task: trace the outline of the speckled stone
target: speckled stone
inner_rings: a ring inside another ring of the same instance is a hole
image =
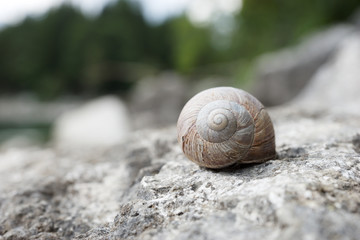
[[[360,235],[360,158],[359,149],[360,117],[356,112],[340,111],[340,104],[336,109],[313,106],[301,101],[268,110],[274,123],[276,136],[277,158],[264,163],[248,165],[220,170],[209,170],[198,166],[186,159],[177,143],[175,126],[160,130],[144,130],[133,133],[127,143],[109,148],[75,152],[52,148],[13,148],[0,150],[0,239],[185,239],[241,239],[272,239],[276,240],[301,239],[317,240],[328,239],[358,239]],[[320,94],[318,100],[326,103],[326,95]]]

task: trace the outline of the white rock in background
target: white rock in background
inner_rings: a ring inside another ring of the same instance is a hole
[[[127,138],[131,128],[129,117],[126,107],[118,98],[111,96],[106,96],[92,101],[77,109],[65,113],[56,120],[53,135],[55,144],[59,146],[74,147],[104,147],[117,144]]]

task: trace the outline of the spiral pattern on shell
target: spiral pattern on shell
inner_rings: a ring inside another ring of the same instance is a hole
[[[177,126],[178,132],[178,140],[185,154],[188,158],[201,166],[212,168],[222,168],[237,163],[241,163],[262,162],[275,157],[275,138],[272,123],[262,104],[254,97],[242,90],[229,87],[220,87],[203,91],[193,97],[184,107],[179,117]]]

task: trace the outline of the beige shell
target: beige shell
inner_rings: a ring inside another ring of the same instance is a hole
[[[275,139],[273,125],[269,116],[265,110],[263,105],[254,97],[248,93],[242,90],[230,87],[219,87],[206,90],[199,93],[189,100],[181,112],[177,123],[178,139],[184,153],[189,159],[201,166],[209,168],[223,168],[234,164],[263,162],[270,159],[274,159],[276,154],[275,147]]]

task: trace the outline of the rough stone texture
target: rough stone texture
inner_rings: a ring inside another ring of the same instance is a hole
[[[127,144],[101,152],[71,153],[62,152],[52,149],[11,149],[0,153],[0,172],[0,234],[5,239],[53,239],[61,238],[98,239],[357,239],[360,233],[360,155],[356,151],[359,147],[360,118],[348,116],[344,119],[332,114],[292,112],[285,109],[275,109],[272,113],[277,134],[278,158],[260,165],[249,165],[235,169],[213,171],[201,168],[186,159],[176,143],[174,127],[158,131],[137,132]]]
[[[339,44],[352,32],[356,31],[355,27],[351,25],[338,25],[325,30],[310,36],[298,45],[293,47],[270,53],[264,55],[259,58],[256,65],[256,72],[253,83],[252,92],[262,102],[267,106],[279,105],[293,99],[306,85],[321,66],[328,61],[328,60],[336,50]]]
[[[355,112],[339,111],[331,107],[318,107],[300,99],[294,103],[269,110],[275,126],[277,149],[277,158],[261,164],[213,171],[199,167],[186,159],[176,141],[175,126],[159,130],[144,130],[133,133],[128,142],[111,148],[74,152],[53,148],[0,149],[0,239],[185,239],[315,239],[358,239],[360,234],[360,116]],[[358,65],[340,66],[344,57],[352,59],[352,54],[346,54],[348,47],[354,50],[360,40],[352,34],[329,64],[338,63],[340,67],[323,66],[337,71],[344,69],[357,73]],[[353,78],[344,78],[343,84],[337,87],[339,96],[347,93],[346,81]],[[319,94],[317,101],[331,102],[328,94]],[[328,80],[327,85],[337,84],[335,72]],[[354,81],[352,87],[360,90],[360,81]],[[359,104],[359,98],[352,100]],[[338,108],[347,103],[339,103]]]

